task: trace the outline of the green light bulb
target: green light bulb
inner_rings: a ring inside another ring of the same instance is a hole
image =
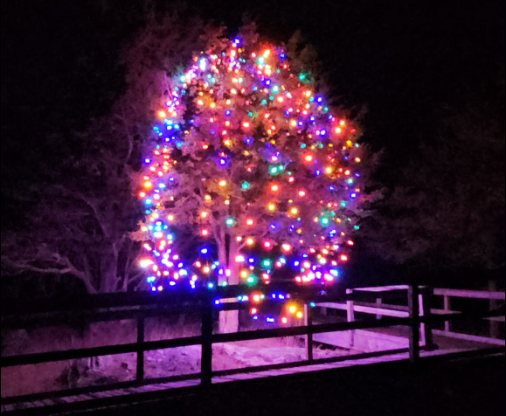
[[[264,268],[269,269],[272,267],[272,263],[271,260],[267,259],[266,259],[262,261],[262,264]]]

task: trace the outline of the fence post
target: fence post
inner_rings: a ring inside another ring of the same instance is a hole
[[[419,289],[418,285],[410,285],[409,290],[408,298],[410,319],[411,319],[410,337],[410,358],[411,362],[415,363],[419,361],[420,357],[420,320],[419,313],[420,309],[419,300]]]
[[[426,318],[430,320],[432,313],[433,288],[429,287],[425,287],[422,296],[422,300],[421,315]],[[434,343],[433,328],[433,322],[424,322],[422,325],[423,336],[425,349],[428,351],[432,351],[437,350],[438,346]]]
[[[379,309],[381,309],[383,305],[383,300],[381,297],[376,299],[376,307]],[[382,320],[382,316],[383,315],[379,314],[375,316],[377,320]]]
[[[347,319],[348,323],[355,322],[355,318],[354,301],[352,297],[354,293],[354,289],[348,289],[347,288],[346,293],[349,297],[347,301]],[[355,333],[354,329],[349,331],[350,343],[350,348],[354,347],[355,345]]]
[[[444,311],[445,313],[449,313],[452,311],[451,306],[451,297],[447,295],[445,295],[444,298]],[[451,322],[452,321],[449,320],[445,321],[445,331],[446,333],[450,333],[451,331]]]
[[[424,318],[425,314],[425,308],[424,289],[426,288],[420,288],[418,297],[419,305],[419,316]],[[425,346],[427,341],[426,338],[426,326],[424,322],[420,322],[420,344],[421,346]]]
[[[489,322],[490,328],[490,337],[495,339],[499,339],[500,337],[500,327],[498,322],[493,319],[492,318]],[[490,281],[489,279],[489,291],[492,292],[497,292],[498,288],[497,281],[491,279]],[[491,299],[490,301],[490,305],[489,310],[492,312],[499,308],[500,303],[496,300]]]
[[[213,310],[211,304],[211,300],[206,296],[203,301],[202,310],[202,346],[201,369],[201,384],[204,386],[210,386],[212,383],[212,346],[213,324],[213,316],[212,318]]]
[[[313,326],[312,308],[307,304],[305,304],[304,307],[305,320],[305,324],[308,328],[308,333],[306,336],[307,355],[308,361],[312,362],[314,360],[313,349],[314,341],[313,343],[312,324]]]
[[[137,367],[136,372],[137,382],[143,382],[145,375],[145,363],[144,350],[143,345],[145,341],[145,316],[139,315],[137,319]]]

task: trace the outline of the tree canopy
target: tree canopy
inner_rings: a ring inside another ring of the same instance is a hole
[[[195,288],[198,284],[225,285],[270,283],[274,269],[288,268],[296,282],[323,284],[336,281],[353,245],[363,202],[367,199],[360,167],[365,154],[358,142],[360,132],[344,111],[330,105],[320,93],[313,74],[304,67],[303,55],[294,48],[292,53],[261,40],[252,26],[246,26],[234,40],[213,42],[202,52],[194,56],[190,67],[170,81],[172,87],[157,115],[160,121],[154,126],[155,140],[140,176],[142,187],[139,195],[146,207],[146,222],[144,226],[146,256],[140,263],[149,271],[148,281],[156,291],[182,282]],[[178,251],[178,229],[185,226],[192,237],[199,237],[189,258]],[[251,257],[255,250],[263,252],[257,259]],[[192,265],[189,259],[198,259]]]

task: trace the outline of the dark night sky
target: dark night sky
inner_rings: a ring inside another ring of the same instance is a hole
[[[447,106],[458,106],[469,101],[482,102],[496,97],[504,80],[504,31],[505,1],[489,0],[483,2],[371,0],[255,1],[193,1],[187,6],[206,19],[213,19],[234,28],[240,24],[243,14],[247,12],[258,21],[261,32],[274,40],[285,41],[298,28],[316,48],[329,73],[331,86],[347,107],[367,106],[369,112],[363,123],[366,131],[365,140],[376,147],[386,149],[384,171],[395,177],[396,168],[406,162],[420,143],[431,143],[435,138],[442,110]],[[139,25],[134,7],[140,1],[100,0],[2,1],[2,190],[16,182],[20,168],[34,170],[41,154],[58,161],[58,152],[48,151],[47,138],[52,132],[84,127],[91,115],[103,114],[121,88],[121,71],[115,64],[120,47]]]

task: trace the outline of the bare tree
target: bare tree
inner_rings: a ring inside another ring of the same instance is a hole
[[[82,281],[89,293],[105,293],[144,288],[145,281],[137,266],[139,243],[131,239],[130,233],[135,231],[142,216],[141,206],[133,195],[133,180],[137,179],[142,151],[149,137],[154,110],[168,93],[167,76],[212,38],[220,35],[222,30],[204,25],[198,18],[189,21],[175,12],[160,17],[148,6],[145,26],[125,49],[120,64],[125,66],[126,89],[105,117],[90,121],[90,126],[86,131],[65,136],[53,136],[48,140],[61,144],[62,154],[58,164],[39,162],[43,167],[37,180],[13,191],[13,200],[31,207],[22,227],[10,232],[2,232],[2,277],[28,272],[44,275],[74,276]]]

